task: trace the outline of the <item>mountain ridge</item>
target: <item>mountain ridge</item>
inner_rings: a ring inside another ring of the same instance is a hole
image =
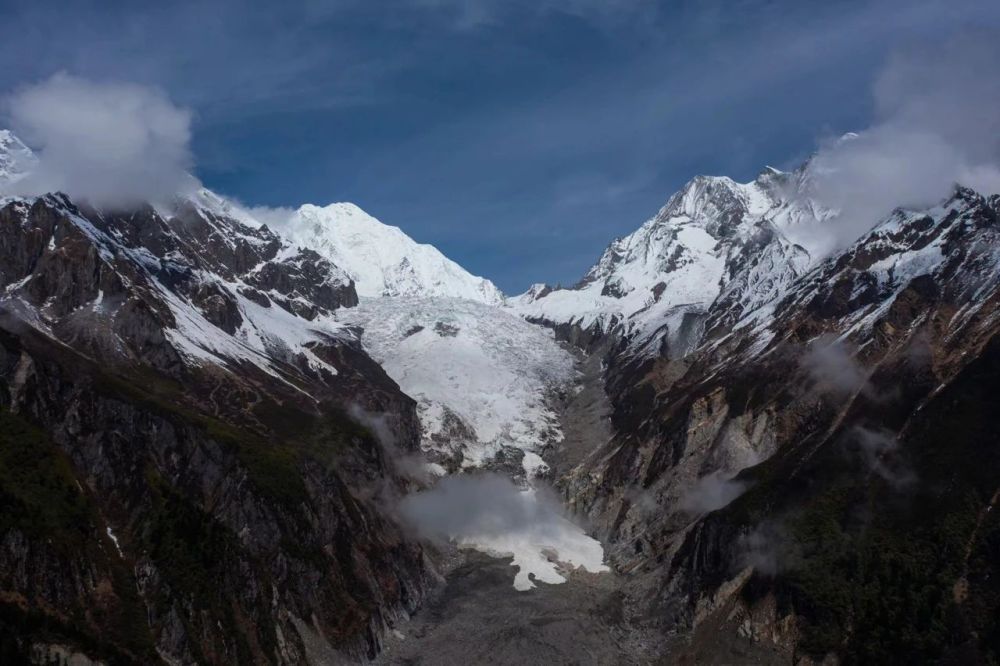
[[[465,298],[493,305],[501,304],[504,300],[502,292],[489,280],[472,275],[431,245],[415,242],[398,227],[386,225],[351,203],[335,203],[324,206],[304,204],[279,226],[292,241],[315,249],[354,276],[360,295],[369,297],[388,296],[428,297],[439,296]]]
[[[59,608],[83,618],[52,633],[91,656],[160,657],[185,662],[279,661],[372,658],[440,584],[436,546],[415,538],[386,506],[440,474],[489,469],[529,485],[547,477],[602,541],[575,530],[573,540],[620,575],[615,630],[653,632],[649,650],[666,659],[728,663],[738,655],[765,654],[769,664],[996,657],[996,496],[990,391],[996,380],[1000,307],[1000,196],[959,187],[935,206],[894,210],[844,248],[823,256],[817,232],[837,218],[814,199],[807,165],[788,173],[767,167],[749,184],[707,175],[694,178],[633,233],[612,242],[575,288],[536,287],[507,299],[493,285],[349,204],[303,207],[274,231],[239,204],[201,188],[163,209],[99,210],[60,194],[0,198],[0,451],[14,450],[4,428],[31,438],[57,477],[44,482],[68,490],[70,516],[88,515],[74,533],[31,492],[0,473],[0,501],[38,518],[42,532],[18,522],[2,533],[0,559],[28,577],[0,577],[0,584],[32,609]],[[534,534],[516,557],[551,569],[550,552]],[[124,637],[109,618],[147,616]],[[897,612],[899,633],[882,630],[880,617]],[[111,637],[96,648],[76,643],[77,635]],[[5,618],[29,626],[19,609],[3,607]],[[47,551],[46,541],[87,546]],[[533,586],[523,568],[514,585]],[[102,584],[87,583],[88,566]]]
[[[271,220],[271,225],[288,241],[318,252],[352,279],[359,294],[368,297],[387,296],[432,297],[439,296],[465,298],[493,305],[504,303],[505,296],[491,281],[471,274],[431,245],[416,242],[397,227],[384,224],[353,203],[343,202],[322,206],[306,203],[286,215]],[[190,193],[181,193],[161,213],[167,216],[184,205],[195,205],[220,216],[232,218],[250,227],[268,226],[251,209],[203,187],[192,175]],[[5,184],[10,190],[38,164],[35,154],[9,130],[0,130],[0,185]]]
[[[826,223],[833,216],[807,196],[802,168],[793,172],[781,172],[769,167],[750,183],[738,183],[727,177],[697,176],[674,194],[660,210],[633,233],[612,242],[576,286],[564,289],[539,286],[509,300],[515,311],[532,320],[556,326],[569,326],[588,333],[589,338],[614,333],[635,339],[637,345],[653,349],[663,339],[657,337],[658,321],[703,315],[717,298],[738,293],[748,311],[762,306],[789,282],[803,273],[815,260],[807,249],[790,239],[790,234],[808,226]],[[770,262],[769,272],[762,264]]]

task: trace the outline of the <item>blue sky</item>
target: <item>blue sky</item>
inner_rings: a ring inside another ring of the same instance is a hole
[[[749,180],[766,164],[789,168],[808,155],[822,138],[865,127],[873,121],[872,82],[890,53],[901,47],[932,48],[957,32],[1000,28],[1000,2],[960,0],[917,2],[649,2],[642,0],[403,0],[281,3],[218,2],[0,2],[5,38],[0,43],[0,91],[9,91],[62,71],[100,81],[125,81],[160,87],[176,103],[192,109],[196,173],[208,186],[253,205],[292,206],[307,202],[352,201],[515,294],[537,281],[570,283],[578,279],[613,237],[633,231],[691,176],[704,172]]]

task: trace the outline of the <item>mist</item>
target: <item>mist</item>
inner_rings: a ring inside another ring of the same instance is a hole
[[[856,359],[851,348],[845,343],[832,336],[822,336],[809,344],[801,358],[800,363],[813,381],[817,390],[840,396],[845,396],[866,388],[867,374],[863,367]]]
[[[190,148],[191,111],[176,106],[158,89],[134,84],[96,82],[61,73],[41,82],[20,88],[3,100],[3,109],[14,132],[37,153],[38,164],[26,177],[6,186],[10,194],[35,195],[59,191],[99,207],[126,208],[145,202],[168,203],[179,192],[196,184],[189,172],[193,164]]]
[[[400,514],[424,536],[433,539],[459,539],[471,537],[495,536],[517,531],[535,532],[542,534],[560,529],[564,518],[561,503],[552,491],[543,486],[527,491],[522,490],[510,478],[494,473],[464,474],[442,478],[434,489],[409,495],[400,504]]]
[[[600,542],[588,536],[583,529],[566,515],[556,494],[536,479],[534,488],[522,489],[505,476],[493,473],[451,475],[440,479],[434,488],[406,496],[397,507],[401,519],[425,538],[477,549],[493,556],[512,557],[512,565],[519,568],[513,582],[515,589],[523,591],[535,586],[534,581],[556,584],[566,581],[561,572],[565,566],[582,567],[594,573],[609,570],[603,563],[603,549]]]
[[[898,441],[893,433],[884,429],[873,429],[860,426],[856,426],[851,431],[849,435],[850,440],[855,444],[865,465],[873,472],[895,489],[900,489],[910,485],[916,481],[916,475],[896,454],[898,447]]]
[[[297,210],[289,207],[249,206],[243,206],[247,213],[255,219],[273,230],[280,230],[287,225]]]
[[[691,514],[702,514],[723,508],[741,495],[747,489],[748,484],[730,479],[720,472],[714,472],[702,477],[680,497],[679,507],[684,511]]]
[[[824,141],[809,165],[812,193],[817,202],[840,213],[835,220],[798,231],[803,236],[795,239],[821,256],[851,244],[897,207],[916,208],[931,206],[948,197],[956,183],[986,194],[1000,192],[1000,56],[1000,44],[994,35],[964,35],[940,43],[915,45],[892,56],[875,79],[872,92],[875,122],[855,135]]]
[[[407,451],[400,447],[391,424],[389,415],[385,413],[373,412],[367,410],[357,404],[351,404],[348,409],[348,415],[357,423],[368,429],[375,437],[388,461],[399,475],[422,486],[430,485],[434,478],[425,459],[420,453]]]
[[[735,563],[738,569],[752,567],[756,573],[766,576],[773,576],[790,566],[794,550],[794,542],[783,523],[769,520],[761,523],[739,538]]]

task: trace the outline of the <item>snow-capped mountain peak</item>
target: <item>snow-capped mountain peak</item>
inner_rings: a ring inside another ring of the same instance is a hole
[[[37,161],[34,153],[9,130],[0,129],[0,184],[16,182],[22,178],[33,169]]]
[[[663,337],[666,327],[690,329],[718,298],[732,299],[734,311],[758,307],[779,295],[785,285],[812,265],[818,256],[793,240],[798,230],[826,219],[829,214],[811,200],[805,189],[801,170],[786,173],[768,166],[751,182],[739,183],[728,177],[697,176],[675,193],[659,211],[632,234],[613,241],[580,282],[572,289],[552,289],[537,285],[510,303],[523,317],[555,325],[570,324],[595,333],[618,332],[631,335],[652,351],[660,349],[653,343]]]
[[[277,231],[293,245],[313,250],[347,273],[355,281],[357,293],[362,296],[457,297],[499,306],[505,302],[504,294],[489,280],[471,274],[431,245],[418,243],[397,227],[384,224],[352,203],[333,203],[326,206],[307,204],[295,210],[288,219],[275,225]],[[170,204],[157,208],[160,214],[167,218],[188,205],[214,216],[228,218],[252,228],[264,226],[253,211],[204,187],[193,175]],[[0,185],[16,183],[35,169],[38,160],[34,153],[9,130],[0,130]]]
[[[505,297],[491,281],[471,274],[431,245],[416,242],[397,227],[384,224],[352,203],[334,203],[323,207],[309,204],[301,206],[279,230],[295,244],[314,250],[348,272],[354,278],[359,296],[438,296],[457,297],[495,305],[503,303]]]

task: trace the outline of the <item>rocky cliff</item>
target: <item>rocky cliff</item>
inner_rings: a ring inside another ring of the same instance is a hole
[[[637,354],[631,341],[622,338],[606,358],[615,437],[565,479],[566,494],[595,520],[611,545],[616,568],[630,574],[639,616],[676,637],[671,658],[716,664],[749,658],[778,663],[830,659],[851,663],[938,660],[960,663],[987,662],[997,657],[996,534],[997,453],[989,396],[995,391],[1000,297],[1000,199],[958,188],[950,199],[928,210],[895,212],[857,242],[789,282],[770,304],[749,311],[724,289],[706,310],[695,344],[679,355],[666,345],[653,354]]]
[[[354,407],[389,413],[396,446],[414,448],[420,440],[414,404],[361,348],[354,333],[332,321],[332,310],[357,303],[353,285],[344,273],[314,253],[290,247],[265,228],[256,229],[188,200],[167,216],[150,208],[121,213],[87,209],[57,194],[33,199],[5,199],[0,206],[0,383],[0,502],[4,505],[0,543],[0,633],[4,660],[78,654],[112,663],[328,663],[375,654],[384,629],[418,606],[429,581],[422,552],[377,504],[409,482],[395,468],[393,453],[347,414]]]

